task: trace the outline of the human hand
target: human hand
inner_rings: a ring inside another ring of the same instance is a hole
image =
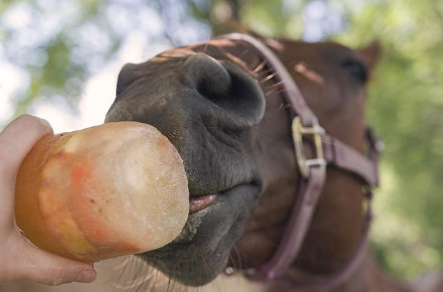
[[[21,163],[37,141],[45,135],[52,133],[52,129],[48,122],[29,115],[24,115],[11,122],[0,134],[0,264],[0,283],[18,280],[26,280],[51,285],[57,285],[74,281],[83,283],[92,282],[96,277],[96,271],[92,265],[86,264],[63,258],[40,249],[31,244],[21,233],[15,222],[14,210],[15,192],[15,182]]]

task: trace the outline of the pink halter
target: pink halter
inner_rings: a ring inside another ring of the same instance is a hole
[[[252,36],[241,34],[228,34],[220,38],[242,42],[251,46],[264,61],[269,69],[274,71],[276,82],[281,83],[284,88],[283,95],[289,106],[292,123],[292,132],[294,144],[300,175],[297,188],[297,196],[283,236],[279,245],[269,261],[247,274],[248,279],[268,284],[278,285],[284,288],[308,288],[333,287],[338,285],[352,275],[363,259],[368,245],[368,237],[372,216],[371,203],[372,195],[371,188],[378,186],[378,160],[382,144],[372,130],[368,128],[366,137],[368,144],[368,150],[365,156],[338,140],[326,134],[323,128],[319,125],[318,120],[309,107],[291,76],[282,63],[268,47]],[[367,206],[365,217],[364,233],[354,258],[343,270],[327,279],[307,282],[283,282],[278,279],[286,271],[297,256],[305,238],[315,209],[326,178],[326,168],[328,164],[355,175],[361,179],[367,190],[366,194]],[[307,159],[304,154],[307,147],[314,147],[315,158]],[[308,136],[313,143],[309,143],[303,139]]]

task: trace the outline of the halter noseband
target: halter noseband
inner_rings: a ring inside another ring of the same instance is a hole
[[[220,37],[223,38],[246,43],[253,47],[269,68],[274,71],[276,82],[281,83],[284,88],[283,95],[289,106],[290,116],[292,120],[292,134],[298,167],[301,175],[297,185],[297,196],[290,216],[280,243],[275,252],[268,262],[247,273],[247,277],[252,280],[265,283],[279,284],[278,277],[284,274],[298,254],[305,238],[316,206],[325,182],[327,165],[332,165],[339,169],[355,175],[362,180],[366,193],[367,206],[364,220],[365,224],[361,241],[354,257],[343,270],[329,278],[307,282],[280,283],[282,287],[293,288],[303,288],[332,287],[338,285],[351,276],[363,259],[367,248],[369,231],[372,217],[371,204],[372,195],[371,188],[378,186],[378,159],[382,144],[378,138],[370,128],[367,129],[366,136],[368,145],[366,157],[362,154],[338,140],[326,134],[324,129],[319,125],[318,120],[307,104],[297,86],[287,70],[275,54],[263,43],[252,36],[241,34],[228,34]],[[305,149],[314,146],[314,158],[307,159],[305,155]],[[313,143],[305,142],[305,137],[310,137]]]

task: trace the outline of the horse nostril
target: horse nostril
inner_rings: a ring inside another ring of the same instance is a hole
[[[224,117],[225,124],[234,128],[241,129],[248,128],[260,121],[263,116],[265,107],[265,100],[264,95],[257,81],[245,72],[238,66],[232,63],[227,62],[223,64],[208,55],[202,53],[198,53],[189,57],[186,61],[184,65],[187,83],[197,91],[199,95],[217,105],[219,109],[224,109],[224,115],[219,112],[218,118]]]
[[[228,72],[218,61],[211,57],[202,53],[198,53],[191,56],[185,61],[185,71],[193,85],[202,96],[210,100],[216,101],[218,95],[222,95],[230,88],[231,78]]]

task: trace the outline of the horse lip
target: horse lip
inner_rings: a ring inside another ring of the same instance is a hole
[[[217,198],[222,197],[229,196],[231,191],[235,190],[235,189],[244,185],[249,185],[254,186],[259,188],[259,186],[253,182],[249,183],[241,183],[237,184],[230,188],[214,193],[208,193],[208,195],[215,195],[215,200],[203,208],[198,211],[191,213],[190,211],[188,219],[182,231],[174,240],[171,244],[187,244],[191,242],[197,234],[200,227],[206,215],[210,212],[216,211],[219,207],[219,203],[223,200],[218,200]],[[195,197],[199,197],[196,195],[190,195],[190,202]],[[259,193],[259,190],[256,191]]]
[[[221,191],[212,192],[208,192],[203,194],[190,194],[189,201],[189,215],[205,209],[213,204],[216,200],[218,195],[222,195],[228,192],[232,189],[238,186],[245,184],[253,184],[251,183],[238,183],[233,186]]]
[[[221,195],[227,192],[231,189],[238,185],[242,185],[242,183],[241,183],[222,191],[214,192],[209,192],[205,194],[190,194],[189,201],[189,215],[205,209],[213,204],[216,200],[218,195]]]
[[[191,196],[189,202],[189,214],[192,214],[208,207],[214,203],[217,197],[218,193],[211,193],[207,194],[198,196]]]

